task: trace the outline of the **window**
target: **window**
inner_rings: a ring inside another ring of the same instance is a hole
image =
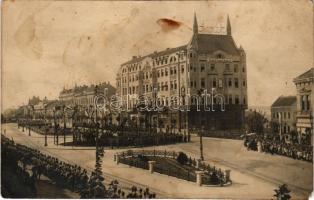
[[[170,71],[170,75],[174,74],[173,73],[173,68],[171,66]]]
[[[211,64],[210,67],[211,71],[214,71],[215,69],[215,64]]]
[[[216,87],[216,78],[213,78],[213,87]]]
[[[229,95],[228,103],[231,104],[233,103],[233,100],[232,95]]]
[[[170,90],[174,89],[173,88],[173,81],[170,81]]]
[[[174,80],[174,89],[177,89],[177,82],[178,81]]]
[[[203,87],[204,89],[205,85],[205,79],[203,77],[201,80],[201,87]]]
[[[288,119],[290,119],[290,112],[288,112]]]
[[[230,69],[230,64],[225,64],[225,70],[229,71]]]
[[[203,63],[201,63],[201,71],[202,73],[205,69],[205,64]]]
[[[247,81],[243,80],[243,87],[246,87],[246,82]]]
[[[193,87],[193,81],[190,81],[190,87]]]
[[[238,88],[238,78],[235,78],[234,81],[235,88]]]
[[[218,87],[221,88],[223,87],[223,83],[222,79],[219,79],[218,82]]]
[[[239,96],[237,94],[235,97],[235,104],[239,104]]]
[[[308,94],[307,96],[307,110],[310,110],[310,104],[311,106],[310,97]]]
[[[175,75],[177,72],[176,67],[174,67],[173,72]]]
[[[184,73],[184,65],[181,65],[181,73]]]
[[[230,87],[232,87],[232,80],[233,79],[229,78],[228,85]]]
[[[247,98],[243,97],[243,104],[246,104],[246,99]]]
[[[245,67],[243,67],[242,70],[243,73],[245,73]]]
[[[305,96],[301,96],[301,106],[303,112],[305,109],[305,100],[306,96],[304,95]]]
[[[165,76],[164,75],[164,71],[165,70],[161,69],[161,77]]]
[[[169,83],[165,82],[165,91],[168,91],[168,84]]]
[[[158,79],[160,76],[160,71],[158,69],[157,74]]]
[[[237,73],[238,71],[238,65],[236,63],[234,66],[234,73]]]
[[[166,67],[165,72],[165,76],[168,76],[168,69]]]

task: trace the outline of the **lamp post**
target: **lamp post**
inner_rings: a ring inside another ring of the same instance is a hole
[[[54,144],[56,144],[56,114],[55,116],[56,112],[56,108],[54,108],[53,111],[54,125]]]
[[[200,132],[200,157],[201,161],[204,161],[203,150],[203,144],[202,137],[204,129],[204,126],[202,126],[202,128]]]
[[[30,126],[31,118],[31,110],[29,110],[28,124],[29,132],[29,136],[31,136]],[[32,107],[31,106],[31,108],[32,108]]]
[[[44,146],[48,146],[47,141],[47,137],[48,127],[46,127],[45,130],[45,142]],[[47,126],[46,121],[46,109],[45,107],[45,111],[44,120],[45,126]]]
[[[63,105],[63,111],[62,109],[63,113],[62,111],[63,115],[63,123],[64,121],[63,127],[63,131],[64,141],[64,145],[65,147],[66,139],[66,117],[65,119],[66,114],[65,109],[66,111],[66,107],[67,106]]]

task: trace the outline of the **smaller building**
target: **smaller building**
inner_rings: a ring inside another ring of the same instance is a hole
[[[314,75],[314,68],[312,68],[295,78],[294,81],[297,91],[297,108],[296,125],[300,140],[301,143],[309,144],[313,144],[313,107],[314,101],[310,99],[313,98],[313,94],[312,89],[313,91]]]
[[[274,131],[280,134],[280,136],[285,138],[286,141],[290,141],[291,133],[296,130],[296,113],[297,105],[296,107],[297,100],[296,96],[281,96],[272,104],[271,109],[271,120],[273,127]]]

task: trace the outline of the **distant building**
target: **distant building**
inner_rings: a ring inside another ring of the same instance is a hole
[[[283,135],[287,135],[287,137],[290,137],[289,134],[296,129],[296,106],[297,100],[296,96],[281,96],[272,104],[271,109],[271,120],[274,126],[275,125],[276,125],[275,130],[276,132],[281,134]],[[285,138],[288,139],[290,138]]]
[[[86,85],[80,86],[76,86],[70,89],[65,89],[65,88],[60,92],[59,96],[59,100],[62,102],[67,105],[77,105],[88,106],[93,105],[94,98],[96,93],[95,94],[95,89],[96,85],[93,84],[88,86]],[[106,95],[109,97],[115,94],[116,93],[116,89],[109,82],[107,83],[105,82],[98,85],[97,84],[97,94],[100,95]]]
[[[158,104],[168,108],[172,104],[183,106],[189,105],[192,110],[188,112],[174,111],[153,114],[153,118],[152,122],[154,127],[162,119],[162,126],[177,130],[184,130],[203,127],[208,130],[227,130],[243,128],[244,122],[244,111],[247,107],[247,76],[246,55],[244,49],[236,46],[231,33],[231,25],[228,17],[227,21],[226,34],[216,35],[218,34],[199,33],[196,16],[194,16],[193,33],[190,41],[185,45],[174,48],[169,48],[163,51],[153,53],[143,56],[134,57],[129,61],[122,64],[117,75],[117,95],[120,96],[128,113],[134,113],[138,102],[137,101],[141,95],[154,99]],[[216,98],[213,98],[213,104],[217,105],[216,111],[198,112],[194,112],[192,108],[198,103],[193,97],[189,101],[185,101],[185,97],[190,97],[197,96],[200,90],[207,90],[209,94],[214,88],[216,94],[220,94],[224,97],[225,111],[219,113],[218,104],[223,102]],[[181,101],[171,98],[173,96],[181,97]]]
[[[306,139],[307,141],[311,141],[311,144],[313,144],[313,97],[313,92],[314,72],[314,68],[311,68],[311,69],[300,75],[294,79],[294,82],[296,86],[297,92],[297,110],[296,123],[297,131],[300,137]]]

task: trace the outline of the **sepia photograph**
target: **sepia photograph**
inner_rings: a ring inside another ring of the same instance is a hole
[[[54,199],[199,199],[304,200],[313,198],[313,157],[314,51],[313,0],[240,0],[170,1],[120,0],[2,0],[1,5],[1,198]]]

